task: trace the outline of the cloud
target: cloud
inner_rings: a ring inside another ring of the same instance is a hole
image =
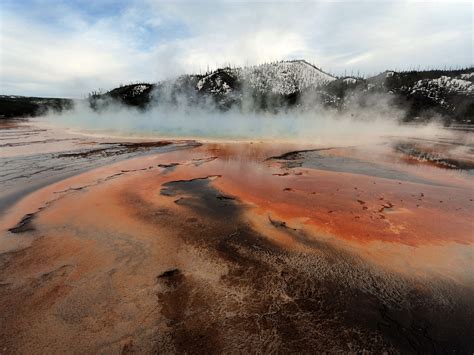
[[[470,2],[372,1],[321,2],[307,1],[288,2],[284,1],[265,2],[229,1],[214,2],[154,1],[48,1],[32,0],[23,2],[4,1],[1,12],[0,43],[0,79],[3,93],[12,94],[80,97],[97,88],[111,89],[121,83],[140,81],[156,81],[188,72],[197,72],[227,64],[248,65],[283,59],[304,58],[327,70],[341,75],[346,69],[370,74],[389,69],[403,69],[413,67],[441,67],[453,65],[472,65],[472,7]]]

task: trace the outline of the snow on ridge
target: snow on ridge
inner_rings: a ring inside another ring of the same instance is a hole
[[[283,62],[264,64],[256,66],[237,69],[238,75],[243,82],[262,92],[269,92],[287,95],[311,87],[318,87],[336,79],[330,75],[327,74],[308,63],[304,61],[285,61]]]
[[[465,94],[469,95],[474,93],[474,85],[471,81],[451,77],[447,76],[442,76],[435,79],[423,79],[416,82],[412,89],[412,93],[423,91],[428,92],[428,97],[432,97],[434,98],[438,96],[437,93],[442,90],[452,93]]]
[[[140,84],[133,86],[133,87],[131,92],[132,96],[137,96],[141,95],[144,91],[148,89],[151,86],[148,84]]]
[[[229,85],[223,78],[221,73],[226,71],[224,70],[219,70],[211,74],[202,78],[197,82],[196,87],[199,90],[208,85],[210,93],[226,94],[232,91],[232,89]]]
[[[357,81],[357,79],[352,77],[346,77],[348,78],[344,78],[343,81],[344,83],[349,84],[355,84]]]
[[[420,94],[427,97],[436,102],[443,107],[447,109],[453,110],[456,108],[451,104],[449,104],[447,100],[447,95],[451,94],[471,96],[474,96],[474,85],[472,82],[455,77],[441,76],[439,78],[433,79],[423,79],[416,82],[410,89],[410,94]]]
[[[311,87],[318,87],[337,79],[303,60],[295,60],[293,61],[287,61],[257,65],[249,67],[231,69],[231,68],[220,69],[200,79],[196,85],[197,90],[201,90],[206,85],[211,87],[209,91],[225,94],[233,90],[223,79],[221,75],[223,73],[230,75],[240,81],[244,85],[261,92],[268,92],[287,95]]]
[[[474,77],[474,72],[470,72],[472,73],[465,73],[460,75],[460,78],[464,80],[466,79],[470,79]]]

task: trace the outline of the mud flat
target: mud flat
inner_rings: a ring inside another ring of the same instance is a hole
[[[75,145],[44,158],[44,165],[88,166],[36,188],[12,202],[0,217],[0,347],[3,353],[102,352],[218,353],[229,352],[378,352],[403,353],[472,352],[474,348],[473,313],[474,299],[472,211],[473,203],[472,174],[465,169],[451,169],[407,160],[394,137],[384,145],[352,147],[327,147],[269,143],[204,143],[177,141],[136,150],[126,142],[99,142],[82,152]],[[126,151],[120,160],[110,160],[101,148]],[[33,185],[41,172],[27,180]],[[461,160],[470,160],[468,148]]]

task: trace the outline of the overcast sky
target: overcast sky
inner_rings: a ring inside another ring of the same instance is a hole
[[[110,89],[120,84],[141,81],[154,82],[184,73],[197,72],[227,64],[240,66],[284,59],[303,58],[334,74],[355,73],[373,74],[388,69],[403,69],[420,67],[471,66],[473,62],[473,2],[469,1],[260,1],[176,1],[56,0],[0,0],[0,73],[1,94],[71,97],[83,97],[93,89]]]

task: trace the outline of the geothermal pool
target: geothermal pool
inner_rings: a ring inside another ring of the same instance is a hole
[[[445,131],[431,137],[385,136],[373,141],[351,142],[323,140],[305,143],[251,140],[226,142],[194,139],[137,139],[82,135],[29,123],[4,123],[0,128],[0,343],[7,352],[157,352],[384,352],[465,352],[473,348],[474,275],[473,270],[473,145],[471,133]]]

